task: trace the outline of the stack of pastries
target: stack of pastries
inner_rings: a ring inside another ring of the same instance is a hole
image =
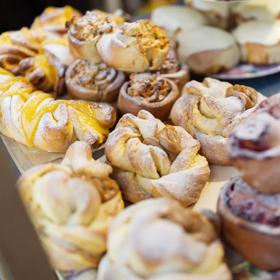
[[[224,249],[219,237],[219,227],[214,218],[186,208],[195,204],[210,179],[211,165],[235,165],[243,172],[242,179],[233,179],[221,194],[219,208],[224,236],[232,244],[231,232],[236,228],[231,223],[227,224],[227,212],[249,222],[264,223],[269,236],[257,247],[265,250],[269,259],[263,267],[270,270],[279,269],[276,261],[270,261],[271,255],[279,260],[279,212],[279,175],[273,167],[278,161],[279,96],[265,101],[263,96],[251,87],[206,78],[201,82],[189,81],[188,67],[180,58],[185,50],[185,60],[197,73],[216,72],[233,65],[240,60],[239,47],[233,37],[226,32],[206,25],[209,20],[195,10],[182,11],[179,7],[171,8],[172,14],[179,12],[177,19],[168,18],[167,32],[148,19],[129,22],[122,13],[110,14],[98,10],[90,11],[83,15],[70,7],[46,9],[30,27],[0,35],[0,129],[1,133],[27,146],[50,152],[67,153],[61,163],[49,163],[35,167],[23,174],[18,184],[20,193],[54,268],[66,273],[97,270],[97,280],[189,280],[231,280],[232,276],[224,259]],[[93,159],[92,149],[104,144],[105,157],[101,160]],[[151,19],[166,24],[159,9]],[[255,258],[243,253],[241,244],[235,248],[256,265]],[[181,28],[180,22],[193,16],[193,22]],[[185,45],[173,42],[187,35],[189,40]],[[72,99],[54,98],[67,91]],[[266,169],[267,173],[257,173],[258,168]],[[217,45],[216,39],[223,42],[222,48]],[[128,205],[133,204],[123,211],[125,201]],[[117,110],[123,115],[117,119]],[[223,207],[223,201],[229,202]]]

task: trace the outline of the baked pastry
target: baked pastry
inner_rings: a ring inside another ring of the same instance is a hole
[[[112,102],[117,100],[119,93],[120,88],[125,81],[125,77],[124,73],[107,66],[103,63],[91,63],[87,60],[77,59],[73,64],[68,67],[66,74],[66,83],[67,89],[71,96],[75,98],[85,99],[95,101]]]
[[[229,17],[230,19],[230,3],[223,1],[225,2],[219,1],[215,1],[195,0],[185,0],[188,6],[189,6],[196,11],[200,12],[207,20],[209,24],[219,28],[226,29],[229,27],[230,22]]]
[[[97,43],[104,34],[113,32],[121,22],[124,22],[124,18],[114,16],[113,14],[108,14],[95,10],[93,11],[88,11],[83,17],[75,19],[68,23],[68,34],[70,51],[71,51],[74,57],[79,58],[86,59],[94,63],[100,63],[102,60],[98,52],[97,47]]]
[[[118,182],[123,192],[124,198],[129,201],[134,202],[153,197],[167,197],[175,199],[185,206],[191,205],[197,201],[201,191],[207,182],[209,177],[210,172],[207,160],[199,154],[200,146],[199,142],[191,137],[183,128],[164,124],[147,111],[141,110],[136,117],[131,114],[127,114],[122,117],[118,123],[115,129],[109,136],[106,142],[105,149],[106,157],[108,161],[114,168],[114,177]]]
[[[124,23],[117,28],[114,32],[104,34],[97,43],[97,48],[101,58],[104,62],[106,64],[118,70],[128,72],[143,72],[149,70],[157,70],[161,66],[167,55],[169,48],[169,40],[163,30],[148,20],[140,20],[130,23]]]
[[[35,18],[34,22],[32,24],[31,28],[36,31],[47,33],[54,33],[54,35],[56,35],[60,36],[66,33],[67,32],[66,23],[72,19],[73,17],[77,18],[81,16],[80,12],[70,6],[60,7],[62,8],[53,7],[49,7],[44,10],[42,14]]]
[[[241,85],[235,85],[210,78],[205,78],[203,82],[192,81],[186,84],[183,90],[182,96],[178,99],[172,108],[170,116],[173,123],[181,126],[200,142],[202,154],[207,158],[210,163],[221,165],[225,165],[229,164],[227,145],[228,138],[234,127],[239,123],[241,119],[246,117],[252,110],[262,97],[252,88]]]
[[[112,106],[105,104],[90,103],[85,101],[59,100],[54,100],[52,96],[43,92],[38,91],[34,91],[33,87],[28,80],[22,77],[16,77],[4,70],[0,68],[0,131],[5,135],[17,141],[30,147],[35,147],[48,152],[65,152],[69,145],[77,139],[85,141],[93,146],[97,146],[103,143],[109,133],[109,129],[114,125],[116,118],[116,112]]]
[[[189,70],[187,65],[180,62],[177,56],[177,47],[174,43],[170,48],[166,58],[161,66],[159,70],[153,72],[160,74],[162,78],[166,78],[173,81],[178,87],[180,92],[182,89],[188,80],[189,81],[190,77]]]
[[[188,65],[192,71],[198,74],[210,74],[217,73],[221,71],[229,69],[238,64],[240,57],[240,52],[234,37],[229,33],[220,29],[208,26],[198,26],[190,31],[184,31],[179,33],[177,39],[179,43],[179,47],[178,51],[180,60]]]
[[[176,84],[170,80],[154,73],[146,72],[144,73],[135,73],[130,75],[130,80],[124,84],[121,88],[117,104],[118,108],[123,114],[127,113],[131,113],[137,115],[141,109],[146,110],[150,112],[157,118],[165,121],[168,117],[173,104],[179,98],[180,94],[179,90]]]
[[[243,179],[249,184],[261,192],[271,194],[280,193],[280,187],[279,183],[280,179],[280,174],[278,168],[280,157],[280,95],[278,94],[263,101],[250,116],[247,120],[243,122],[235,129],[230,137],[229,153],[231,158],[232,164],[238,168],[241,171]]]
[[[235,178],[228,183],[222,190],[219,198],[218,207],[219,214],[222,220],[223,230],[223,234],[225,238],[243,257],[256,266],[262,269],[270,271],[280,271],[280,248],[279,244],[280,236],[280,217],[279,213],[280,193],[273,195],[268,195],[257,192],[243,181],[241,179]],[[264,172],[259,169],[259,173]],[[270,183],[269,180],[265,183]]]
[[[110,229],[108,239],[108,252],[102,260],[98,272],[97,280],[150,280],[154,279],[163,280],[169,279],[200,280],[228,280],[232,279],[231,275],[223,259],[224,255],[224,250],[221,242],[220,242],[213,226],[205,216],[189,209],[184,209],[175,200],[162,199],[150,199],[128,207],[115,218]]]
[[[250,21],[246,23],[240,25],[234,30],[233,34],[241,47],[242,59],[245,62],[253,64],[271,64],[280,63],[280,20],[272,20],[270,21]]]
[[[151,15],[151,20],[157,25],[165,29],[168,36],[173,39],[176,40],[178,34],[183,30],[190,30],[196,26],[206,24],[207,20],[199,13],[193,10],[187,8],[180,5],[174,5],[170,6],[162,6],[154,10]]]
[[[21,196],[38,231],[39,235],[54,268],[60,271],[79,271],[90,268],[96,268],[101,257],[106,252],[106,247],[107,231],[111,221],[123,208],[123,203],[117,183],[109,177],[113,169],[107,164],[96,161],[92,158],[92,152],[90,146],[83,142],[74,142],[69,148],[61,164],[51,163],[37,166],[24,173],[18,183]]]

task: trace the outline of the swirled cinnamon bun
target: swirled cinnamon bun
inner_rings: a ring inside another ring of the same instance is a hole
[[[185,206],[189,206],[197,201],[201,192],[208,180],[210,171],[207,160],[199,154],[200,146],[199,142],[196,140],[181,127],[166,125],[147,111],[141,110],[137,116],[130,114],[124,115],[119,121],[114,131],[109,136],[105,145],[105,152],[108,162],[110,162],[114,169],[114,176],[122,189],[125,199],[132,202],[136,202],[144,199],[156,197],[167,197],[175,199]]]
[[[37,166],[24,173],[19,182],[19,188],[21,196],[24,202],[54,268],[62,272],[72,271],[79,271],[91,268],[96,268],[100,259],[106,250],[106,246],[107,232],[111,221],[123,208],[123,203],[118,185],[110,176],[112,169],[109,165],[96,161],[92,157],[92,152],[90,146],[83,142],[74,142],[69,148],[61,164],[57,164],[51,163]]]
[[[246,121],[242,122],[233,132],[230,138],[229,152],[233,165],[239,168],[245,181],[260,192],[272,194],[280,193],[280,185],[279,187],[280,174],[278,168],[280,157],[280,95],[278,94],[265,100],[257,107],[256,111],[251,114]]]
[[[77,19],[73,19],[69,24],[68,36],[69,40],[69,46],[72,53],[76,58],[86,59],[94,63],[100,63],[101,59],[98,51],[97,50],[97,43],[104,34],[113,32],[116,28],[118,24],[124,20],[123,18],[119,18],[113,15],[94,10],[95,11],[88,12],[82,17]]]
[[[116,101],[118,97],[120,88],[125,81],[125,77],[124,73],[107,66],[103,63],[92,63],[86,60],[78,59],[73,64],[69,66],[66,72],[66,85],[68,91],[72,97],[77,98],[95,101],[110,102]]]
[[[213,226],[206,217],[189,209],[185,209],[173,200],[165,199],[151,199],[128,207],[115,218],[109,231],[108,244],[108,251],[101,262],[98,273],[98,280],[174,280],[232,280],[231,274],[224,261],[224,250],[222,244],[217,235]]]
[[[98,42],[97,47],[99,53],[103,61],[108,65],[116,69],[127,72],[143,72],[149,70],[155,70],[159,69],[166,57],[169,49],[169,39],[163,30],[148,20],[141,20],[131,23],[124,23],[117,28],[114,32],[108,33],[103,35]]]
[[[252,88],[241,85],[235,85],[206,77],[202,83],[195,81],[188,82],[183,90],[182,96],[176,102],[172,108],[170,116],[173,124],[182,126],[198,140],[200,141],[203,155],[213,164],[225,165],[229,164],[229,159],[227,145],[228,139],[235,126],[252,111],[261,99],[261,95]]]
[[[130,75],[130,80],[123,85],[120,91],[118,102],[118,106],[119,110],[123,113],[131,113],[135,115],[142,109],[146,110],[150,112],[156,117],[162,120],[164,120],[168,118],[171,108],[174,103],[180,95],[179,90],[176,84],[170,80],[159,75],[156,73],[145,72],[147,73],[135,73]]]

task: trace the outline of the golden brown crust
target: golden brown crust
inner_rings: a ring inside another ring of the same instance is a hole
[[[179,96],[180,94],[177,86],[170,80],[162,77],[161,75],[149,73],[140,73],[138,74],[130,74],[130,81],[127,82],[122,86],[118,100],[118,108],[123,114],[127,113],[131,113],[137,115],[140,110],[146,110],[150,112],[157,118],[165,121],[168,117],[172,106]]]
[[[105,152],[107,160],[111,163],[114,168],[114,175],[123,190],[124,197],[128,200],[134,202],[144,199],[154,197],[167,197],[174,198],[182,204],[187,206],[196,202],[209,177],[210,171],[206,159],[198,154],[200,147],[199,142],[193,139],[185,130],[180,127],[165,125],[159,120],[153,117],[149,112],[143,110],[139,112],[137,117],[129,114],[124,115],[120,120],[116,128],[109,136],[105,146]]]
[[[75,142],[68,150],[64,159],[61,164],[47,164],[38,166],[26,172],[20,179],[18,184],[21,195],[26,206],[49,256],[54,268],[60,271],[79,271],[90,268],[96,268],[101,257],[106,250],[106,244],[107,232],[111,219],[123,209],[123,203],[117,183],[109,177],[113,169],[107,164],[95,161],[92,157],[92,152],[89,145],[83,142]]]
[[[108,243],[108,250],[107,254],[100,264],[97,280],[145,280],[159,279],[164,280],[168,279],[177,280],[183,279],[190,280],[230,280],[231,276],[229,271],[223,260],[224,251],[221,243],[218,239],[215,231],[208,219],[200,214],[184,208],[174,201],[167,199],[154,199],[141,202],[126,209],[116,217],[110,229]]]
[[[98,64],[96,63],[91,63],[88,61],[79,59],[69,66],[66,72],[66,84],[68,91],[72,97],[77,98],[95,101],[110,102],[116,101],[119,94],[119,91],[122,85],[125,81],[125,77],[124,73],[107,66],[103,63]]]

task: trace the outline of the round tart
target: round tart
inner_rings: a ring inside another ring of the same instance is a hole
[[[272,20],[268,21],[250,21],[239,26],[234,30],[233,34],[241,47],[242,59],[245,62],[253,64],[271,64],[280,63],[280,20]]]
[[[198,74],[211,74],[230,69],[238,63],[240,59],[240,52],[234,37],[229,33],[220,29],[208,26],[199,26],[189,31],[185,31],[178,34],[179,49],[178,49],[180,60],[188,65],[192,71]]]
[[[244,257],[253,264],[262,269],[270,271],[276,271],[280,269],[280,248],[279,244],[280,236],[280,214],[279,210],[280,200],[280,194],[271,196],[259,193],[240,179],[232,179],[221,191],[218,204],[218,212],[222,220],[223,235],[228,242]]]

